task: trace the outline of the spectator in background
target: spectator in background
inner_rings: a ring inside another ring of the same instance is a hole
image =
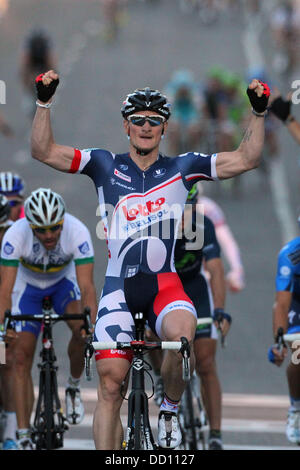
[[[21,82],[25,92],[23,106],[26,113],[31,119],[34,114],[36,109],[35,103],[36,99],[35,92],[35,88],[34,84],[36,76],[47,71],[48,70],[57,68],[56,59],[54,55],[52,42],[48,34],[42,29],[38,29],[30,32],[28,36],[25,39],[24,47],[21,55],[20,66],[20,72]]]

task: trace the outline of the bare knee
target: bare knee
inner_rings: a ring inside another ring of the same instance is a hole
[[[122,365],[120,368],[113,365],[104,366],[100,366],[98,369],[100,379],[100,383],[98,391],[99,399],[100,402],[105,402],[105,404],[110,405],[116,404],[118,407],[122,403],[123,399],[121,395],[121,387],[126,375],[130,363]],[[125,359],[121,361],[125,363]]]
[[[196,319],[193,315],[188,312],[182,311],[172,311],[166,315],[162,322],[162,334],[164,338],[168,341],[180,341],[182,337],[186,338],[191,345],[195,335],[196,323]]]

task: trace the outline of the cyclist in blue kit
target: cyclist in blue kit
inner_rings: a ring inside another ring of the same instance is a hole
[[[166,157],[158,152],[162,134],[166,132],[171,111],[166,98],[159,91],[148,88],[137,90],[127,96],[122,106],[123,126],[129,141],[129,152],[118,154],[99,149],[80,150],[56,143],[53,136],[49,111],[59,78],[53,70],[36,78],[38,108],[33,122],[32,135],[32,157],[61,171],[88,175],[96,186],[108,244],[109,258],[105,282],[99,306],[94,339],[100,341],[110,340],[129,341],[134,338],[134,322],[131,312],[144,311],[151,328],[163,340],[179,340],[184,335],[192,345],[195,333],[197,316],[194,306],[184,291],[174,265],[174,252],[177,230],[180,223],[188,192],[196,181],[226,179],[256,168],[259,164],[264,138],[264,117],[270,92],[268,86],[254,79],[248,87],[248,95],[253,108],[253,115],[241,144],[236,151],[209,155],[191,152],[172,158]],[[96,352],[99,379],[98,400],[94,420],[94,438],[97,449],[120,449],[123,432],[120,416],[121,399],[120,386],[130,366],[131,355],[117,351]],[[158,441],[160,446],[166,448],[176,448],[182,440],[177,419],[178,404],[185,386],[182,380],[181,353],[169,352],[164,359],[162,370],[166,396],[159,414]],[[191,363],[194,368],[194,358],[192,353]]]
[[[300,333],[300,237],[296,237],[284,246],[279,253],[276,280],[276,296],[273,308],[273,330],[275,341],[277,341],[277,331],[280,326],[288,333]],[[299,376],[299,364],[293,363],[292,357],[287,368],[287,376],[290,399],[290,406],[288,412],[286,431],[287,439],[291,442],[300,444],[300,399]],[[269,349],[269,360],[279,366],[281,366],[287,354],[287,349],[285,346],[280,352],[275,345]]]

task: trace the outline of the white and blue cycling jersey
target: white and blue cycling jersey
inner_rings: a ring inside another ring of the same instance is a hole
[[[57,314],[63,314],[69,302],[80,299],[80,291],[77,283],[75,266],[80,264],[93,263],[94,259],[93,245],[89,231],[82,222],[70,214],[66,213],[60,237],[54,249],[48,251],[38,239],[25,218],[17,220],[7,231],[3,239],[1,253],[1,265],[18,267],[17,275],[12,294],[12,312],[16,314],[40,314],[42,309],[42,299],[47,296],[51,297],[53,306]],[[17,331],[30,331],[37,336],[40,330],[40,323],[34,322],[17,322]]]
[[[288,329],[289,333],[300,331],[300,237],[297,237],[284,246],[279,253],[276,280],[276,291],[287,291],[292,293],[292,299],[288,316],[289,320]]]

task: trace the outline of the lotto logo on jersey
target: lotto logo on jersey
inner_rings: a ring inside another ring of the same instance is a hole
[[[137,217],[142,216],[147,216],[161,210],[163,205],[165,202],[165,198],[161,197],[162,198],[158,198],[155,202],[151,201],[147,201],[145,205],[141,204],[137,204],[136,206],[130,208],[130,209],[125,205],[122,206],[122,208],[124,215],[128,221],[132,221],[136,220]]]

